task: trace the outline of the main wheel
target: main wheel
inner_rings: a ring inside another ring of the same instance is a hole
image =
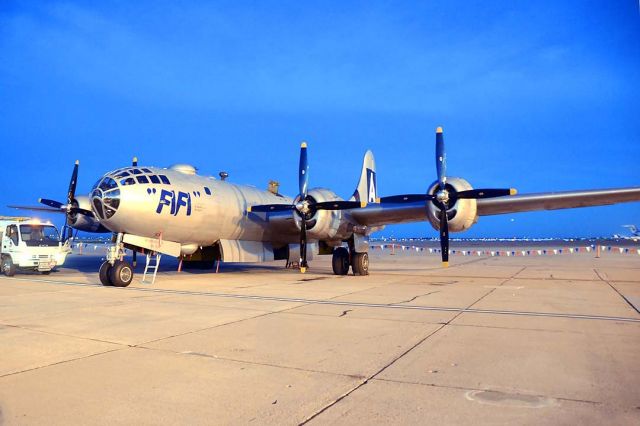
[[[2,259],[2,270],[6,276],[10,277],[16,274],[16,269],[17,269],[10,256],[4,256]]]
[[[130,263],[126,261],[116,261],[111,269],[109,273],[110,280],[113,285],[119,287],[127,287],[131,282],[133,278],[133,269]]]
[[[356,253],[352,255],[352,267],[354,275],[368,275],[369,273],[368,269],[369,265],[368,253]]]
[[[110,275],[110,270],[112,269],[112,265],[107,261],[103,262],[99,270],[99,276],[101,283],[105,286],[111,286],[114,284],[111,282]]]
[[[348,274],[350,264],[349,261],[349,254],[348,250],[344,247],[338,247],[334,249],[332,257],[332,265],[334,274],[339,275],[344,275]]]

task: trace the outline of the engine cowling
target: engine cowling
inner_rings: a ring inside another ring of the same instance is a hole
[[[70,216],[70,224],[72,228],[82,231],[98,233],[111,232],[99,223],[95,216],[90,216],[80,213],[76,213]],[[78,207],[89,211],[93,211],[88,196],[77,196],[74,200],[73,207]]]
[[[307,235],[309,239],[329,240],[337,238],[344,233],[346,233],[346,223],[342,223],[342,211],[338,210],[320,210],[313,212],[313,215],[306,220],[307,228]],[[308,196],[317,202],[325,202],[343,200],[332,191],[324,188],[315,188],[308,191]],[[302,218],[297,212],[293,212],[293,216],[297,227],[300,229]]]
[[[475,199],[456,199],[455,203],[450,206],[447,211],[448,217],[448,226],[450,232],[460,232],[468,229],[476,223],[478,219],[477,210],[477,203]],[[473,189],[471,185],[464,179],[455,177],[448,177],[446,181],[446,185],[450,193],[454,193],[458,191],[469,190]],[[427,201],[427,217],[430,223],[435,230],[439,230],[439,208],[431,201]],[[434,195],[437,189],[438,184],[436,180],[428,189],[429,194]]]

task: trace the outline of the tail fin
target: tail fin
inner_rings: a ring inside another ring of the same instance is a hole
[[[350,199],[352,201],[365,201],[368,203],[378,203],[378,198],[377,187],[376,170],[374,157],[372,152],[369,149],[364,156],[361,174],[356,190]]]

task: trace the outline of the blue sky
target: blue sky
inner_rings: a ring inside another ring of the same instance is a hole
[[[0,170],[0,214],[13,214],[6,204],[34,204],[38,197],[63,199],[74,160],[81,160],[79,192],[86,192],[101,173],[125,165],[137,154],[141,164],[163,166],[178,162],[194,163],[205,175],[227,170],[234,182],[264,186],[272,177],[281,181],[283,193],[295,195],[299,141],[308,140],[312,186],[330,187],[343,197],[353,193],[365,149],[372,149],[376,157],[380,195],[424,191],[434,179],[434,128],[444,125],[450,175],[464,177],[477,187],[517,187],[520,193],[640,185],[640,15],[637,1],[592,1],[308,2],[70,1],[29,2],[5,0],[0,3],[0,143],[4,166]],[[624,205],[482,218],[465,236],[547,236],[608,235],[625,231],[619,225],[640,222],[640,202]],[[384,234],[437,236],[428,224],[424,223],[390,227]]]

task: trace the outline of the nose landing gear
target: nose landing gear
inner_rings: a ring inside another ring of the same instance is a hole
[[[127,287],[131,282],[134,275],[134,271],[132,265],[128,262],[124,260],[124,245],[122,242],[123,233],[117,234],[117,237],[114,246],[110,248],[107,255],[107,259],[101,266],[99,270],[99,276],[101,283],[105,286]]]

